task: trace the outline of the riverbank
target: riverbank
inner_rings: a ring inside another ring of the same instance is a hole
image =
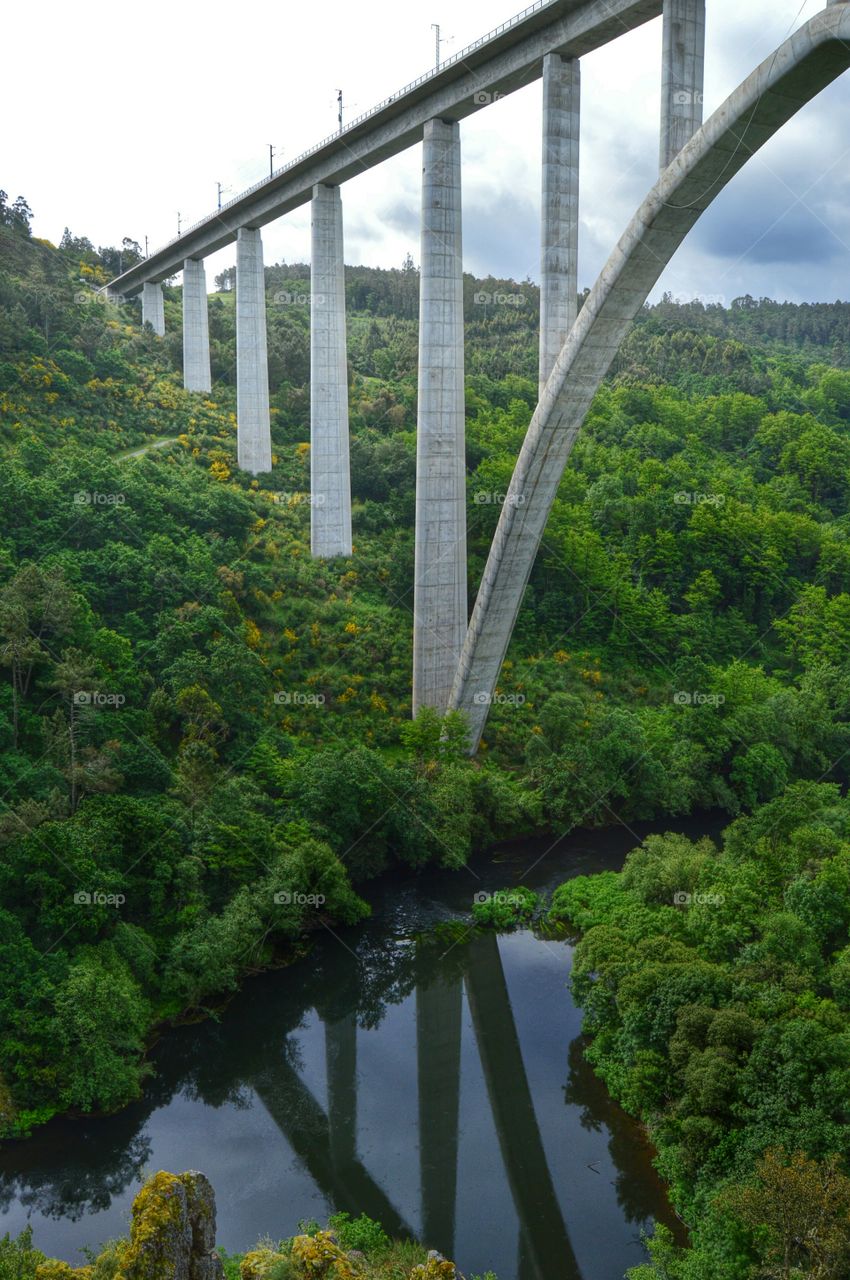
[[[850,800],[831,784],[795,783],[776,799],[728,826],[721,851],[706,842],[655,836],[629,855],[622,871],[568,880],[554,895],[552,915],[582,932],[573,967],[572,990],[583,1009],[583,1027],[591,1038],[586,1058],[615,1099],[648,1127],[674,1205],[690,1226],[692,1248],[682,1253],[662,1230],[652,1248],[654,1264],[638,1270],[633,1280],[738,1280],[749,1275],[845,1276],[850,1266],[850,1132],[846,1123],[850,1071]]]

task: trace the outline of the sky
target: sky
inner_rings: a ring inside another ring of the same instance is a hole
[[[131,7],[109,0],[47,1],[42,6],[8,6],[3,18],[5,102],[19,104],[0,143],[0,185],[12,199],[23,193],[34,211],[33,233],[57,243],[65,226],[99,245],[117,245],[126,235],[153,249],[176,234],[179,212],[185,227],[216,208],[218,181],[229,198],[267,174],[271,143],[277,167],[335,131],[338,88],[350,119],[434,66],[434,23],[440,23],[447,58],[516,13],[518,0],[320,0],[313,4],[162,0]],[[800,113],[735,179],[694,229],[655,290],[727,303],[744,293],[796,301],[850,299],[850,76],[845,76]],[[661,19],[582,59],[580,287],[590,286],[657,174]],[[537,280],[539,264],[541,90],[539,80],[462,122],[464,266],[475,275]],[[408,252],[419,262],[420,146],[348,182],[343,190],[347,263],[387,267],[400,266]],[[706,114],[711,113],[750,71],[799,25],[823,7],[823,0],[708,0]],[[309,260],[309,208],[305,206],[263,229],[266,264]],[[207,260],[208,281],[236,258],[231,246]]]

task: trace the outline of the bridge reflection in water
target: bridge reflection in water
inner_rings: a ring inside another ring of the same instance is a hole
[[[326,1112],[287,1056],[252,1079],[253,1088],[318,1187],[335,1207],[355,1215],[364,1212],[381,1222],[391,1234],[415,1236],[452,1258],[455,1251],[461,1069],[462,1002],[464,988],[504,1169],[519,1224],[518,1275],[529,1280],[568,1280],[582,1276],[572,1250],[545,1153],[495,935],[485,935],[458,949],[464,965],[458,972],[423,977],[416,987],[416,1020],[421,1228],[416,1232],[357,1155],[357,1024],[353,1013],[335,1020],[324,1018],[328,1104]],[[480,1194],[487,1196],[487,1171],[481,1170]]]
[[[156,1071],[140,1101],[111,1117],[54,1120],[25,1143],[0,1151],[0,1234],[34,1224],[36,1243],[47,1253],[79,1261],[78,1248],[123,1233],[132,1197],[144,1175],[158,1168],[202,1167],[217,1188],[220,1240],[231,1252],[251,1244],[260,1233],[292,1234],[302,1218],[340,1210],[377,1218],[392,1235],[413,1235],[458,1261],[467,1273],[491,1269],[503,1280],[612,1280],[641,1259],[639,1231],[656,1217],[672,1222],[640,1132],[613,1103],[583,1057],[579,1015],[566,989],[570,949],[564,942],[545,944],[524,931],[505,937],[471,935],[457,917],[458,904],[395,885],[372,922],[339,938],[321,937],[303,961],[250,981],[217,1020],[178,1028],[164,1036],[154,1053]],[[432,931],[448,909],[454,932]],[[409,932],[425,922],[427,931],[415,942]]]

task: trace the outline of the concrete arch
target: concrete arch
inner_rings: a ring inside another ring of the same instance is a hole
[[[595,395],[640,308],[691,228],[740,169],[788,120],[850,66],[850,5],[844,0],[833,3],[794,33],[733,92],[669,165],[638,210],[599,277],[563,347],[542,394],[521,450],[487,561],[448,704],[467,713],[472,731],[472,749],[477,749],[502,664],[539,545],[568,457]]]

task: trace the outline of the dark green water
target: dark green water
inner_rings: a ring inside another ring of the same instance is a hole
[[[26,1143],[6,1145],[0,1154],[0,1233],[33,1223],[36,1244],[49,1254],[80,1263],[79,1248],[125,1232],[132,1199],[144,1177],[159,1169],[203,1169],[217,1190],[220,1242],[231,1251],[250,1247],[259,1235],[289,1236],[304,1218],[324,1219],[334,1208],[369,1213],[393,1233],[411,1232],[455,1259],[467,1276],[493,1269],[501,1280],[617,1280],[643,1257],[639,1234],[656,1219],[674,1223],[641,1132],[611,1101],[583,1060],[579,1013],[566,988],[573,950],[566,942],[540,940],[528,931],[439,946],[411,940],[441,922],[468,919],[473,894],[521,882],[546,892],[568,876],[619,867],[635,836],[621,828],[571,837],[556,846],[540,839],[510,845],[465,871],[386,880],[373,890],[373,920],[360,929],[322,933],[307,960],[249,981],[219,1020],[166,1033],[153,1054],[157,1073],[140,1102],[111,1118],[53,1121]],[[674,825],[695,835],[717,830],[705,822]]]

